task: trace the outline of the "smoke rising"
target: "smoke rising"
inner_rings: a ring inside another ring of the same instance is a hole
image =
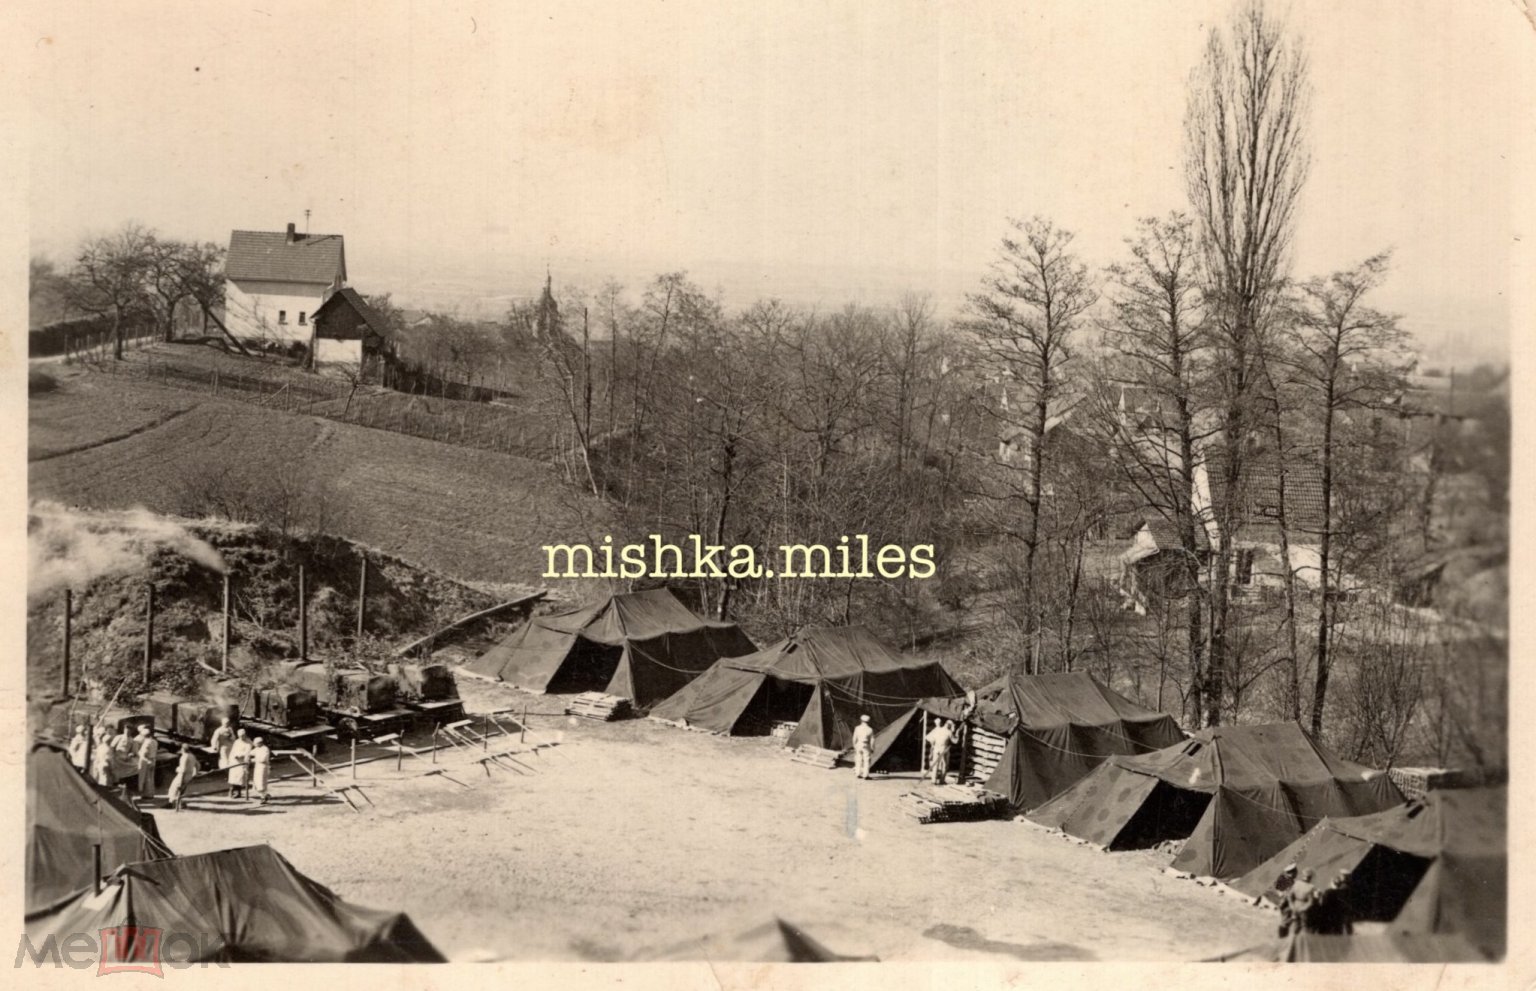
[[[228,569],[218,551],[179,524],[138,507],[127,511],[89,512],[71,509],[46,500],[32,503],[28,514],[29,602],[68,588],[81,588],[98,578],[147,570],[152,554],[163,548],[185,556],[201,566],[222,574]]]

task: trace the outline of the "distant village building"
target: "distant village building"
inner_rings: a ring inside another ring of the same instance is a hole
[[[1195,555],[1203,567],[1210,564],[1221,537],[1220,521],[1230,519],[1234,527],[1229,587],[1234,597],[1284,587],[1288,570],[1302,588],[1317,588],[1321,578],[1320,542],[1325,523],[1320,470],[1304,461],[1285,465],[1283,480],[1279,466],[1269,459],[1257,459],[1245,467],[1245,481],[1231,506],[1220,474],[1221,454],[1209,451],[1194,466],[1190,508],[1196,522]],[[1188,563],[1171,509],[1148,507],[1138,516],[1130,545],[1120,554],[1121,572],[1120,588],[1129,607],[1143,613],[1157,597],[1182,592],[1175,578]],[[1158,451],[1168,458],[1169,471],[1177,470],[1178,456],[1165,446]]]
[[[268,346],[310,345],[313,315],[334,292],[345,286],[347,279],[343,236],[334,234],[313,235],[297,232],[292,222],[283,232],[233,230],[226,262],[225,324],[236,338]]]

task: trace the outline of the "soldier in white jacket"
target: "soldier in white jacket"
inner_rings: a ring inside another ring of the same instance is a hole
[[[866,780],[869,776],[874,732],[870,724],[870,716],[861,714],[859,725],[853,729],[852,740],[855,762],[856,777]]]

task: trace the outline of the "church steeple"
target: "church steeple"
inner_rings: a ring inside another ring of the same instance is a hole
[[[536,307],[535,320],[535,335],[541,340],[549,340],[560,333],[560,316],[557,303],[552,293],[552,275],[547,266],[546,275],[546,282]]]

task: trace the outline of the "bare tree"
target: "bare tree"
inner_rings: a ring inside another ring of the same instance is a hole
[[[1311,716],[1312,732],[1321,732],[1330,673],[1329,640],[1337,621],[1338,582],[1333,555],[1338,523],[1337,484],[1341,453],[1336,439],[1341,419],[1352,412],[1380,406],[1400,392],[1401,374],[1406,365],[1406,337],[1394,316],[1368,306],[1365,299],[1379,286],[1387,271],[1388,257],[1383,254],[1368,259],[1355,268],[1303,283],[1294,311],[1290,365],[1294,384],[1306,397],[1306,408],[1315,419],[1318,436],[1317,459],[1321,473],[1322,527],[1319,536],[1319,613],[1317,623],[1315,659],[1316,669]]]
[[[1005,409],[999,416],[1009,426],[1022,429],[1025,449],[1024,464],[1010,467],[1024,475],[1020,493],[1027,512],[1022,537],[1024,548],[1022,603],[1024,631],[1033,639],[1033,669],[1039,670],[1040,603],[1037,586],[1037,558],[1041,543],[1041,512],[1047,435],[1064,395],[1063,366],[1071,356],[1070,341],[1098,297],[1087,268],[1071,250],[1073,234],[1038,216],[1028,221],[1011,221],[1013,232],[1004,237],[991,273],[983,281],[983,291],[970,295],[968,326],[980,344],[985,360],[1006,386],[1017,389],[1022,396],[1018,414]]]
[[[88,313],[111,317],[114,355],[115,361],[123,358],[123,333],[125,319],[148,309],[146,280],[148,276],[153,233],[136,223],[128,223],[115,233],[93,238],[85,242],[68,281],[68,296],[71,304]]]
[[[1207,315],[1214,337],[1223,457],[1217,461],[1226,498],[1218,509],[1218,537],[1212,581],[1211,634],[1205,681],[1205,719],[1210,726],[1221,722],[1234,530],[1240,523],[1247,463],[1247,442],[1256,429],[1253,393],[1259,380],[1261,351],[1285,278],[1297,204],[1309,167],[1305,136],[1309,100],[1307,60],[1301,42],[1268,13],[1262,0],[1243,0],[1225,28],[1212,28],[1202,61],[1191,76],[1185,120],[1185,178],[1202,248]]]
[[[175,319],[179,304],[191,294],[189,284],[183,273],[189,264],[194,265],[198,262],[188,255],[197,251],[196,246],[151,233],[147,249],[146,284],[150,295],[158,304],[155,315],[165,341],[172,341],[175,335]]]
[[[1100,392],[1114,406],[1098,418],[1111,429],[1122,481],[1144,508],[1172,525],[1180,545],[1169,549],[1177,559],[1172,595],[1183,603],[1189,676],[1194,684],[1202,683],[1207,603],[1202,578],[1208,545],[1204,524],[1195,505],[1195,468],[1203,435],[1198,421],[1207,412],[1205,396],[1210,355],[1210,336],[1199,305],[1198,248],[1192,219],[1177,212],[1165,218],[1143,218],[1134,237],[1127,239],[1131,261],[1110,267],[1112,317],[1104,326],[1103,345],[1126,387]],[[1193,714],[1197,723],[1202,717],[1198,692]]]

